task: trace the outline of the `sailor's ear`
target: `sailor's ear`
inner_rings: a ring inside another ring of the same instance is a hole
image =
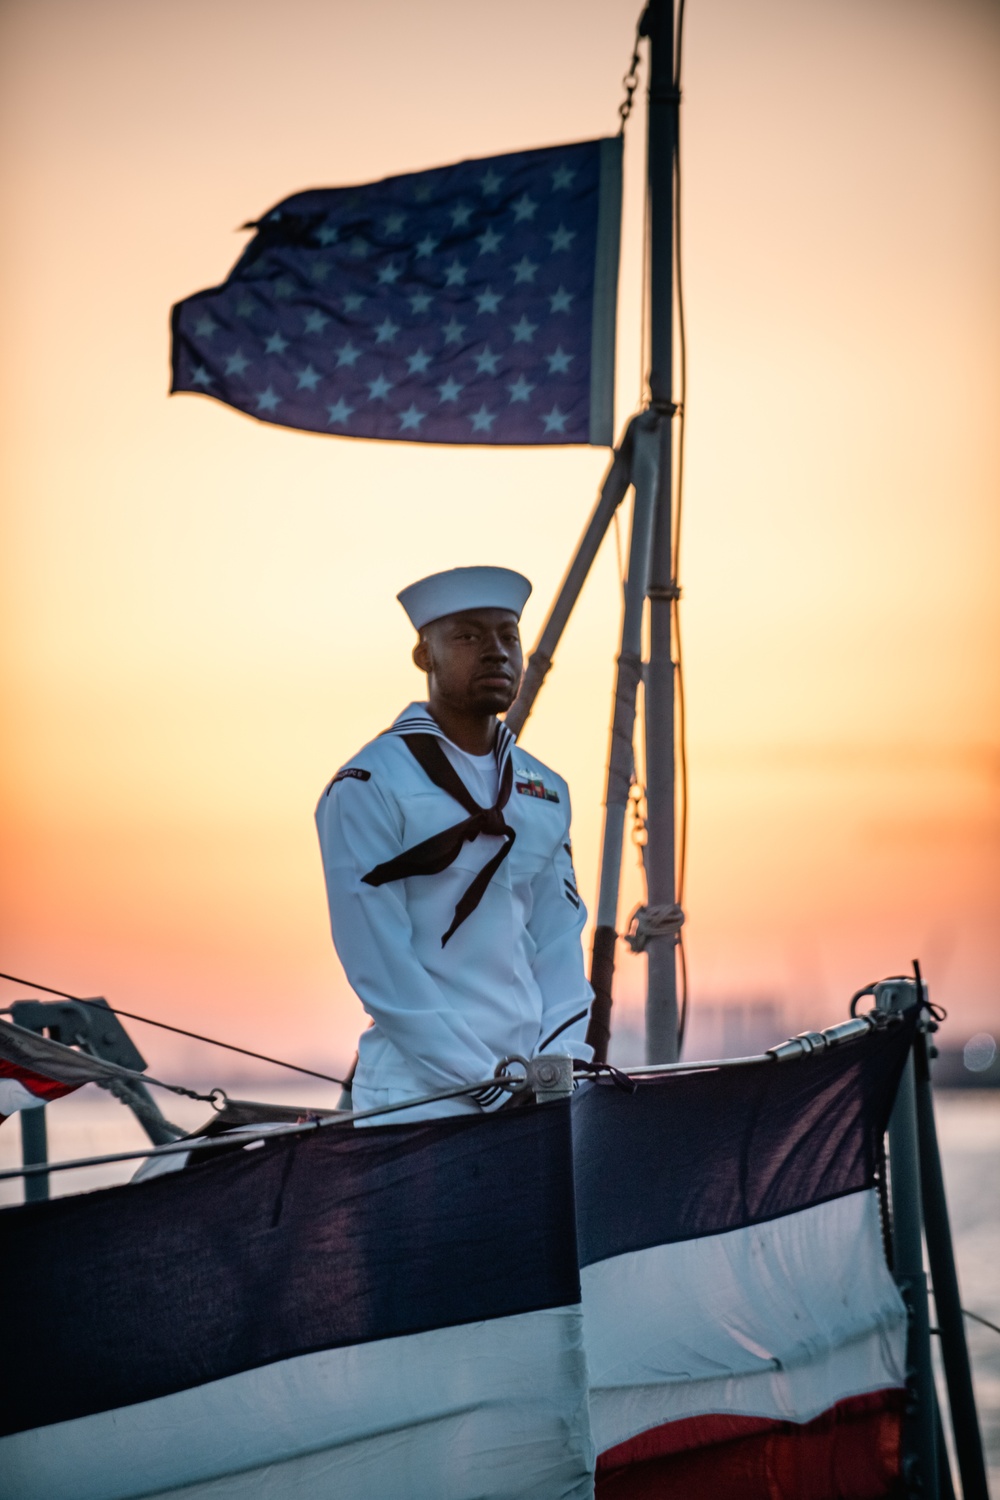
[[[431,661],[428,643],[422,634],[412,650],[412,658],[417,668],[428,675],[431,670]]]

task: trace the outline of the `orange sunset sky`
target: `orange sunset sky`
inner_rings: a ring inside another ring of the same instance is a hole
[[[329,774],[421,691],[396,590],[424,572],[494,560],[535,580],[523,633],[533,639],[594,498],[607,455],[594,449],[478,450],[331,439],[260,425],[202,397],[168,397],[168,312],[173,301],[224,279],[247,238],[236,228],[297,189],[360,182],[464,158],[613,133],[638,0],[357,5],[331,0],[5,0],[0,6],[0,103],[5,231],[0,239],[2,480],[2,968],[325,1068],[346,1061],[362,1021],[331,946],[312,808]],[[693,1005],[770,998],[792,1029],[841,1019],[851,991],[920,957],[953,1039],[1000,1024],[1000,505],[1000,9],[958,0],[688,0],[684,83],[684,246],[690,350],[683,616],[690,732],[691,818],[687,934]],[[619,594],[614,539],[609,536],[523,742],[571,782],[580,886],[593,906]],[[627,133],[617,424],[638,400],[644,107]],[[134,1028],[151,1062],[202,1077],[230,1067],[217,1055]],[[618,983],[625,1009],[641,1004],[645,960],[621,954]],[[633,854],[628,858],[621,922],[639,896]]]

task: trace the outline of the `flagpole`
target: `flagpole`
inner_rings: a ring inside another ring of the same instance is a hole
[[[673,294],[674,181],[679,96],[674,77],[674,0],[650,0],[641,28],[649,40],[648,179],[650,235],[650,392],[652,408],[659,416],[660,448],[649,583],[650,650],[645,693],[647,828],[646,866],[647,882],[646,945],[647,949],[646,1054],[647,1062],[674,1062],[678,1057],[677,936],[676,884],[674,670],[672,655],[672,612],[677,593],[672,551],[673,417]]]

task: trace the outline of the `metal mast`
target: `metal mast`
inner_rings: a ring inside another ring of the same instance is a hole
[[[648,956],[646,1019],[646,1050],[648,1062],[673,1062],[678,1057],[678,1013],[676,950],[680,919],[676,904],[675,767],[675,692],[671,614],[678,592],[674,576],[672,538],[673,418],[677,409],[673,396],[674,264],[674,194],[679,98],[674,65],[674,0],[651,0],[641,24],[649,43],[648,174],[650,241],[650,392],[652,408],[659,418],[659,458],[649,582],[650,653],[645,682],[647,834],[646,863],[648,901],[645,937]]]
[[[617,910],[624,825],[632,769],[635,702],[641,674],[645,684],[647,842],[645,852],[647,902],[635,915],[631,947],[647,953],[646,1062],[667,1063],[678,1060],[677,944],[683,916],[677,904],[675,804],[675,688],[671,615],[678,596],[673,539],[673,420],[678,408],[673,396],[673,366],[675,194],[679,92],[675,64],[674,0],[651,0],[639,23],[639,35],[649,39],[648,170],[650,298],[649,305],[650,405],[630,423],[604,481],[602,492],[532,656],[517,700],[507,715],[507,725],[518,734],[528,718],[560,637],[607,526],[630,485],[636,489],[622,644],[615,690],[600,886],[591,975],[596,997],[588,1037],[599,1061],[607,1057],[617,934]],[[643,604],[649,600],[649,659],[640,675]],[[630,111],[638,57],[633,56],[621,113],[623,127]]]

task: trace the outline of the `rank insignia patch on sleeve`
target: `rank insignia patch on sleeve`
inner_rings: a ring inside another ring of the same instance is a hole
[[[338,771],[328,784],[325,792],[326,796],[338,782],[349,779],[364,781],[371,779],[371,771],[358,767],[345,767]]]
[[[521,774],[515,785],[516,791],[520,794],[558,803],[560,799],[557,791],[546,787],[542,779],[536,772],[526,772]]]

